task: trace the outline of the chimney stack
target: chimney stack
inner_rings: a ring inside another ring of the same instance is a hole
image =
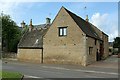
[[[86,16],[86,21],[88,22],[89,21],[88,16],[87,14]]]
[[[50,18],[46,18],[46,24],[50,24],[51,19]]]
[[[32,19],[30,20],[29,31],[32,31],[33,27],[32,23]]]
[[[21,27],[24,28],[25,26],[25,24],[24,19],[21,24]]]

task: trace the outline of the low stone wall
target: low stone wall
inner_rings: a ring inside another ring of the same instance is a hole
[[[40,63],[41,63],[41,59],[43,59],[41,57],[42,53],[42,49],[18,49],[18,52],[17,57],[19,61],[31,62]]]

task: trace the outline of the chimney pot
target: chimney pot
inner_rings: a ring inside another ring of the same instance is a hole
[[[30,21],[30,25],[32,25],[32,18]]]
[[[21,27],[24,28],[25,26],[25,24],[24,19],[21,24]]]
[[[32,31],[33,27],[32,23],[32,19],[30,20],[29,31]]]
[[[46,18],[46,24],[50,24],[51,19],[50,18]]]

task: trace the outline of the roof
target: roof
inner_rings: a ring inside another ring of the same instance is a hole
[[[34,28],[45,28],[46,24],[41,24],[39,25],[34,25]]]
[[[91,23],[88,22],[83,19],[75,14],[71,12],[65,8],[64,8],[72,18],[81,29],[87,36],[97,39],[101,40],[97,33],[96,32],[93,28],[93,25],[92,27]]]
[[[42,48],[43,47],[43,37],[47,31],[47,32],[48,28],[44,28],[50,25],[40,25],[37,27],[37,25],[34,26],[33,24],[34,29],[32,31],[29,31],[28,29],[26,33],[23,36],[20,41],[18,45],[19,48]],[[38,28],[39,27],[39,28]]]
[[[102,31],[102,34],[106,35],[107,37],[109,36]]]

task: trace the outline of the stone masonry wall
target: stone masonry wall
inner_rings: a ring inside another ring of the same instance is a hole
[[[18,49],[18,53],[17,56],[18,60],[28,62],[32,62],[41,63],[41,59],[42,49]]]
[[[108,36],[96,27],[94,25],[93,27],[94,29],[103,41],[103,46],[104,44],[103,48],[104,46],[104,51],[103,58],[104,58],[108,57],[109,53],[108,42]]]
[[[96,42],[96,46],[95,43],[95,39],[88,37],[87,40],[87,64],[90,64],[96,61],[96,53],[98,48],[98,52],[100,50],[100,46],[99,48],[100,44],[98,40]],[[89,52],[89,47],[92,47],[92,53],[90,55]]]
[[[44,37],[43,43],[44,45],[43,44],[44,51],[43,49],[44,55],[44,62],[47,63],[54,63],[71,64],[81,64],[85,66],[86,64],[86,42],[85,44],[86,39],[84,37],[85,35],[79,27],[80,26],[77,26],[73,19],[70,16],[66,11],[62,8],[59,13],[56,17],[48,31]],[[67,27],[67,36],[60,37],[58,33],[59,33],[59,27]]]
[[[103,34],[104,46],[104,52],[103,57],[104,59],[108,57],[109,55],[109,49],[108,36],[104,34]]]

